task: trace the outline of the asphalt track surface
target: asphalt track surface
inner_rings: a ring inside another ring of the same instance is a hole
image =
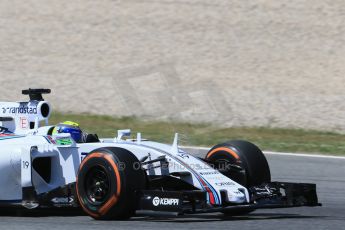
[[[31,215],[27,214],[21,216],[5,213],[0,216],[0,229],[24,229],[28,230],[33,229],[37,230],[42,229],[95,229],[99,230],[104,229],[165,229],[267,229],[345,229],[345,158],[333,158],[321,157],[299,156],[276,154],[266,154],[271,168],[273,180],[280,181],[303,182],[316,183],[319,197],[319,201],[324,205],[321,207],[309,207],[267,210],[258,210],[246,216],[226,217],[219,213],[188,215],[176,217],[167,215],[150,217],[143,215],[135,217],[128,221],[96,221],[87,216],[78,214],[58,213],[44,213]],[[205,150],[198,150],[197,154],[203,155]]]

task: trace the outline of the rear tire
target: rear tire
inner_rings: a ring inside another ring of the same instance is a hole
[[[80,165],[76,184],[77,196],[82,209],[89,215],[95,219],[100,220],[123,219],[127,219],[134,215],[138,202],[136,192],[145,188],[146,184],[146,178],[145,173],[140,167],[140,163],[134,154],[125,149],[112,147],[113,148],[103,148],[97,149],[88,154]]]
[[[216,169],[220,170],[223,174],[233,180],[247,188],[253,186],[259,185],[263,183],[267,183],[271,181],[271,176],[269,166],[267,161],[264,155],[260,149],[255,145],[249,142],[240,140],[235,140],[233,141],[229,141],[215,146],[207,153],[206,157],[206,161],[212,163]],[[223,212],[224,214],[229,215],[242,215],[247,214],[255,210],[243,210],[235,212],[231,211]],[[230,164],[241,167],[243,170],[240,172],[235,170],[221,169],[224,164]]]

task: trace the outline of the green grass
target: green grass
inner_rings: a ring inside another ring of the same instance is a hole
[[[222,128],[208,124],[197,124],[174,122],[145,121],[132,117],[116,118],[108,116],[104,116],[81,114],[83,115],[54,113],[49,121],[52,125],[66,120],[77,121],[85,131],[91,133],[96,133],[101,137],[114,137],[117,133],[117,129],[124,129],[128,128],[132,130],[132,134],[136,136],[136,132],[141,132],[143,138],[149,139],[166,143],[171,143],[175,132],[180,133],[180,145],[211,146],[232,139],[242,139],[250,141],[254,143],[264,150],[288,152],[317,153],[336,155],[345,155],[345,135],[330,132],[316,131],[312,130],[269,128],[264,127],[256,128],[242,127],[226,128]]]

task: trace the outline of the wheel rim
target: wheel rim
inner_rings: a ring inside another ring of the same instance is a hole
[[[238,183],[242,185],[246,185],[247,181],[246,176],[246,171],[244,170],[243,172],[239,171],[227,170],[228,168],[228,164],[235,165],[242,167],[244,169],[245,169],[244,166],[241,161],[237,161],[235,158],[229,157],[226,154],[226,157],[221,154],[220,154],[213,156],[210,160],[213,162],[216,169],[221,171],[222,174],[230,178]]]
[[[96,205],[99,205],[103,203],[108,199],[110,192],[110,183],[109,176],[106,170],[103,166],[96,166],[92,168],[91,168],[87,174],[86,173],[85,187],[86,195],[89,201],[90,202]]]
[[[242,167],[242,165],[240,161],[239,163],[236,159],[232,158],[218,157],[220,158],[216,157],[215,156],[214,161],[213,159],[215,167],[219,170],[225,170],[229,169],[229,165],[236,165]]]

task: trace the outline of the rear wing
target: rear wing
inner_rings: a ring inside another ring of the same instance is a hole
[[[42,94],[47,94],[52,91],[49,89],[29,89],[21,91],[23,95],[29,95],[29,102],[0,102],[0,126],[4,127],[9,131],[18,134],[24,134],[33,129],[37,126],[36,122],[45,121],[48,125],[48,120],[51,114],[51,107],[49,103],[43,99]]]

